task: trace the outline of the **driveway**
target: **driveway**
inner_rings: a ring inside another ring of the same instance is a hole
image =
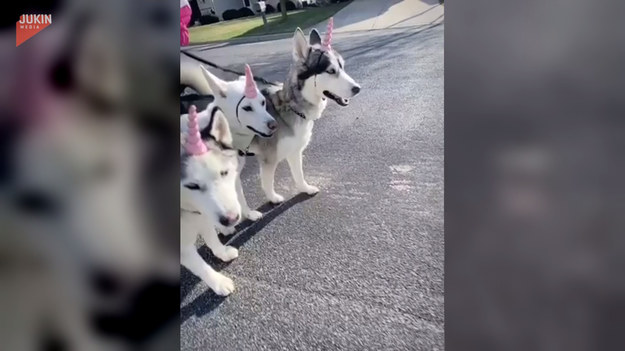
[[[444,14],[444,6],[439,4],[438,0],[354,0],[353,2],[338,12],[334,16],[334,26],[336,32],[343,32],[363,30],[383,29],[407,27],[426,25],[438,23],[442,22]],[[315,26],[322,31],[325,31],[327,20]]]

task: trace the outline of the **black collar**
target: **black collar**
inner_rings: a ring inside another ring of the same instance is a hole
[[[255,154],[247,151],[247,149],[245,150],[238,150],[238,152],[239,156],[243,157],[244,156],[255,156]]]
[[[300,117],[304,119],[306,119],[306,118],[305,114],[295,110],[294,108],[289,105],[290,110]]]

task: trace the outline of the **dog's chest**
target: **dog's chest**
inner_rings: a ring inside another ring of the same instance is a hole
[[[294,126],[293,130],[293,134],[286,137],[280,141],[279,149],[287,151],[299,151],[303,149],[307,146],[311,139],[314,122],[308,121]]]

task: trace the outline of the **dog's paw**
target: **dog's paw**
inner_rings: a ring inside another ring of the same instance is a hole
[[[225,236],[229,236],[235,233],[236,230],[234,226],[230,227],[221,227],[221,225],[218,229],[220,233],[224,235]]]
[[[278,204],[284,202],[284,197],[278,194],[275,193],[270,196],[268,196],[268,200],[272,203],[274,204]]]
[[[260,219],[261,218],[263,214],[261,212],[253,210],[251,210],[244,216],[248,219],[252,221],[256,221]]]
[[[217,273],[214,280],[208,284],[211,289],[218,295],[223,296],[227,296],[233,292],[235,288],[233,281],[229,278],[219,273]]]
[[[307,185],[305,186],[300,188],[299,191],[305,193],[309,195],[314,195],[318,193],[319,192],[319,188],[311,185]]]
[[[238,257],[238,249],[235,248],[231,246],[225,246],[224,245],[223,250],[219,250],[218,252],[214,252],[215,256],[219,258],[221,260],[225,262],[228,262],[233,260]]]

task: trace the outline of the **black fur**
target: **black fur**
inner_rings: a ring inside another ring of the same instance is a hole
[[[317,49],[313,50],[311,49],[304,64],[307,69],[297,75],[300,90],[303,85],[303,81],[315,75],[321,74],[327,70],[331,63],[330,59],[327,52]]]
[[[214,117],[217,111],[220,111],[220,108],[218,106],[214,106],[212,110],[211,109],[210,119],[208,124],[205,128],[200,131],[201,137],[202,140],[213,139],[215,138],[209,133],[212,129],[213,124],[214,120]]]
[[[200,131],[201,139],[205,142],[211,140],[215,142],[222,150],[235,150],[229,145],[227,145],[216,140],[216,138],[210,133],[213,127],[216,112],[222,110],[218,106],[214,106],[211,112],[209,122],[207,126]]]

